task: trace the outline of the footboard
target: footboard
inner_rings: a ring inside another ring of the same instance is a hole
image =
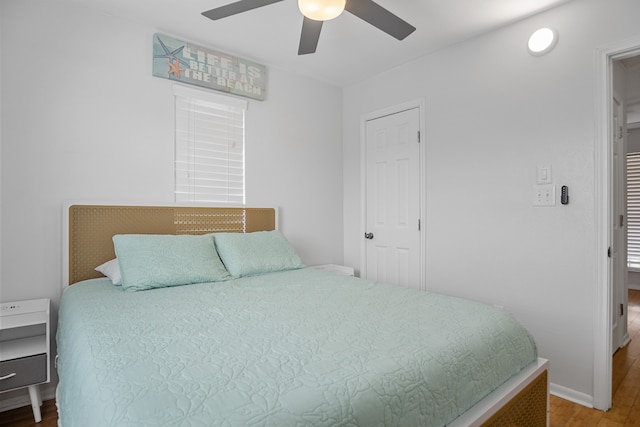
[[[449,427],[476,427],[480,426],[485,427],[516,426],[521,427],[544,427],[549,425],[548,360],[539,357],[538,360],[524,369],[451,423]]]
[[[543,427],[547,425],[548,395],[548,372],[545,370],[527,386],[487,421],[481,425],[494,427],[509,426],[532,427]]]

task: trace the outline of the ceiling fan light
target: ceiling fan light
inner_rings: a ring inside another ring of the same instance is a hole
[[[302,14],[307,18],[318,21],[324,21],[333,19],[339,16],[344,11],[346,3],[346,0],[298,0],[298,6]]]

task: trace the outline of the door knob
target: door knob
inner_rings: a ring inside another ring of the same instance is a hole
[[[373,239],[374,236],[373,233],[365,233],[364,236],[367,239]]]

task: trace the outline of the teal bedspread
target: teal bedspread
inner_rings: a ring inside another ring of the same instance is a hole
[[[126,292],[106,279],[95,279],[71,286],[62,295],[57,333],[60,419],[62,427],[117,426],[444,426],[535,359],[536,348],[529,333],[507,312],[480,303],[347,277],[310,269],[303,269],[215,283],[189,285],[138,292]]]

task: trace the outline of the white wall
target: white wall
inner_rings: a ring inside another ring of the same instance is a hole
[[[595,268],[596,251],[594,146],[596,115],[596,49],[639,34],[640,1],[634,0],[579,0],[425,57],[344,89],[344,192],[345,264],[360,266],[361,227],[360,184],[360,119],[364,114],[418,98],[425,98],[426,147],[427,157],[426,183],[427,287],[431,290],[502,305],[514,314],[534,334],[540,355],[551,360],[551,380],[556,390],[571,393],[573,398],[588,402],[593,395],[594,345],[597,286]],[[570,187],[571,204],[548,208],[532,207],[532,187],[536,182],[536,165],[551,164],[554,184]],[[560,32],[559,44],[547,56],[533,57],[526,52],[527,37],[540,26],[552,26]]]
[[[627,87],[627,121],[631,123],[640,123],[640,63],[634,63],[627,68],[627,77],[626,81]]]
[[[628,152],[636,152],[640,151],[640,130],[637,130],[637,129],[627,133]]]
[[[47,297],[52,299],[54,312],[58,306],[61,289],[62,203],[69,199],[173,203],[173,108],[172,81],[151,76],[152,35],[162,28],[150,28],[96,11],[71,6],[64,2],[4,0],[0,3],[2,53],[1,84],[1,252],[0,301]],[[246,120],[247,205],[280,206],[280,226],[307,264],[342,262],[342,92],[339,88],[270,67],[268,66],[268,93],[266,102],[250,100]]]

